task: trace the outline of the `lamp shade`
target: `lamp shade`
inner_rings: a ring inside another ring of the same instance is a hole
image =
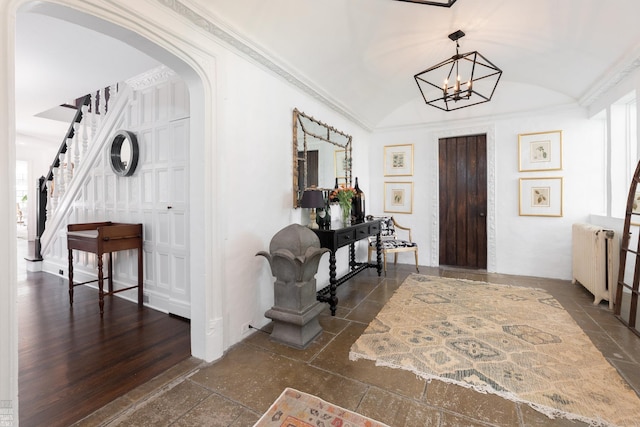
[[[300,204],[302,208],[317,208],[324,207],[325,203],[322,191],[318,190],[308,189],[304,191]]]

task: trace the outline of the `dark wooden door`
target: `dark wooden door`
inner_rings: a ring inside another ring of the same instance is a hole
[[[487,233],[486,229],[487,191],[486,135],[475,135],[439,139],[439,210],[440,235],[439,264],[444,265],[486,269],[487,265]]]
[[[318,186],[319,168],[319,155],[318,150],[309,150],[306,155],[307,163],[306,167],[307,169],[307,180],[304,179],[304,170],[305,166],[304,161],[305,154],[302,150],[298,152],[298,185],[301,192],[312,186]]]

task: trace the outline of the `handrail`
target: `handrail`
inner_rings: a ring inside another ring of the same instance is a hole
[[[68,159],[71,152],[77,155],[74,147],[82,147],[80,160],[78,164],[73,163],[73,171],[71,181],[65,180],[63,195],[57,195],[54,202],[54,196],[58,190],[54,188],[59,186],[55,183],[57,176],[68,172],[68,168],[62,168],[62,164],[58,169],[67,169],[59,173],[55,172],[53,180],[54,186],[47,185],[47,203],[51,204],[51,208],[47,208],[46,228],[41,235],[41,253],[46,254],[54,241],[56,233],[61,230],[67,219],[64,214],[68,211],[76,198],[78,192],[82,190],[83,184],[91,173],[94,162],[109,142],[111,137],[117,130],[117,126],[121,125],[121,120],[132,95],[132,90],[130,86],[124,85],[115,90],[113,85],[109,89],[113,96],[101,96],[108,104],[100,103],[100,106],[91,105],[96,109],[90,114],[86,114],[81,124],[83,128],[81,145],[79,141],[74,141],[71,150],[66,153]],[[84,125],[91,129],[90,135],[84,135]],[[84,144],[86,137],[89,141],[85,151]],[[98,113],[100,117],[99,124],[96,118]],[[60,163],[66,162],[64,156]],[[87,111],[87,106],[83,106],[83,110]],[[76,126],[76,132],[80,131]],[[103,95],[102,90],[99,95]],[[81,135],[76,135],[76,139]]]
[[[53,168],[59,167],[60,161],[60,154],[65,154],[67,150],[67,142],[68,138],[73,138],[75,134],[74,124],[81,122],[83,117],[82,106],[86,105],[90,105],[91,101],[91,95],[85,95],[78,107],[76,112],[63,139],[59,149],[52,163],[49,168],[49,171],[45,178],[45,182],[39,191],[46,191],[46,181],[49,181],[53,179]]]
[[[81,98],[81,101],[65,135],[46,176],[42,176],[38,179],[36,205],[36,221],[37,225],[34,248],[34,260],[42,260],[41,245],[41,238],[44,232],[46,223],[47,195],[48,190],[47,186],[47,182],[53,180],[54,176],[53,170],[60,166],[60,155],[67,153],[67,139],[75,137],[75,130],[74,125],[81,122],[83,118],[83,114],[82,107],[91,105],[91,93]]]

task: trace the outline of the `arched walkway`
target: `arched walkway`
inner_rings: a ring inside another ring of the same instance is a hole
[[[219,260],[219,248],[215,242],[216,229],[211,220],[215,215],[216,162],[213,126],[214,104],[215,58],[193,47],[193,40],[180,39],[181,29],[161,23],[165,16],[150,4],[136,4],[137,11],[127,5],[104,2],[98,5],[78,0],[64,0],[58,4],[27,0],[8,1],[0,0],[0,18],[3,22],[0,37],[0,52],[6,63],[0,70],[0,117],[0,156],[5,159],[2,165],[5,181],[9,183],[0,195],[11,201],[15,172],[15,124],[10,121],[14,116],[13,69],[15,65],[13,46],[16,13],[28,12],[41,13],[93,29],[136,48],[173,69],[189,86],[191,115],[190,130],[190,182],[199,184],[190,190],[190,245],[191,263],[190,267],[191,289],[191,347],[193,356],[208,361],[218,359],[223,353],[222,296]],[[9,238],[0,247],[1,266],[0,281],[8,284],[0,292],[2,319],[0,323],[0,340],[7,344],[0,354],[0,399],[17,414],[17,365],[16,264],[15,213],[6,202],[0,210],[0,220]],[[185,26],[181,34],[190,34]]]

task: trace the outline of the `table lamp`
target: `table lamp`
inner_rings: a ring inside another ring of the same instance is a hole
[[[312,229],[318,229],[319,227],[316,221],[316,208],[320,208],[325,206],[325,203],[322,191],[315,189],[306,189],[303,193],[300,205],[303,208],[310,208],[310,222],[308,227]]]

